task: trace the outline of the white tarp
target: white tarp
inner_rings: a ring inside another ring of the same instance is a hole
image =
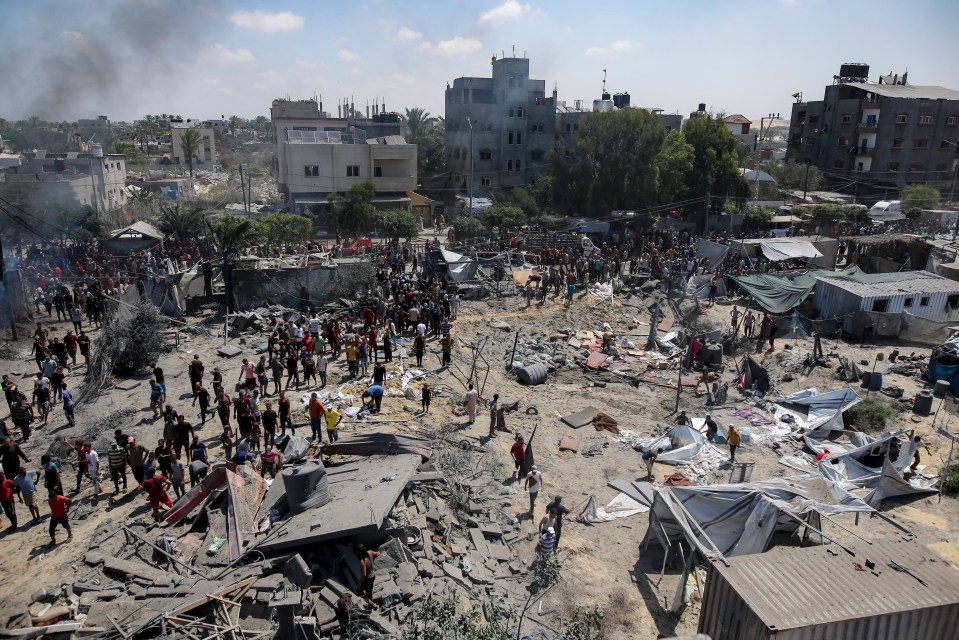
[[[598,522],[608,522],[614,520],[628,517],[649,511],[649,507],[641,504],[624,493],[621,492],[615,497],[604,507],[600,507],[596,506],[594,497],[591,497],[586,510],[587,513],[586,518],[587,523]]]
[[[474,279],[479,266],[478,262],[463,255],[441,248],[440,251],[445,262],[447,263],[450,276],[455,282],[462,282]]]
[[[814,388],[808,388],[779,399],[776,405],[795,405],[808,407],[806,420],[799,425],[803,433],[817,437],[826,437],[830,431],[840,431],[844,429],[842,417],[842,413],[862,401],[851,387],[847,387],[824,393],[820,393]],[[781,407],[787,411],[789,407]]]
[[[714,276],[712,274],[692,275],[688,280],[686,286],[686,291],[687,295],[701,298],[708,298],[710,284]],[[717,281],[717,296],[724,297],[728,295],[725,278],[719,278]]]
[[[888,497],[935,492],[935,479],[916,475],[906,481],[904,474],[911,465],[916,448],[912,430],[903,430],[877,439],[871,439],[860,446],[841,455],[824,458],[819,465],[820,472],[825,479],[837,488],[845,491],[870,490],[863,500],[870,504],[877,504]],[[895,460],[889,460],[890,443],[894,439],[899,440],[900,450]],[[807,436],[807,445],[815,444],[819,450],[828,449],[833,452],[831,443],[811,441]],[[900,439],[904,434],[910,436],[905,440]]]
[[[655,451],[661,447],[665,450],[657,456],[657,462],[673,464],[689,461],[699,453],[705,442],[705,438],[702,433],[690,426],[677,425],[665,434],[657,438],[637,442],[633,447],[640,447],[643,451],[651,449]]]
[[[717,243],[698,237],[696,245],[696,255],[700,257],[706,257],[708,271],[712,272],[722,263],[730,249],[730,246]]]
[[[779,261],[790,260],[800,258],[819,258],[824,256],[810,241],[794,240],[780,240],[778,241],[761,242],[760,247],[765,257],[771,261]]]

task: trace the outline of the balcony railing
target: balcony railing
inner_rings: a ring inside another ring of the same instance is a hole
[[[867,157],[872,155],[875,147],[860,146],[854,148],[854,155],[859,156],[865,156]]]
[[[857,124],[856,130],[857,132],[866,131],[875,131],[878,126],[878,122],[862,122]]]

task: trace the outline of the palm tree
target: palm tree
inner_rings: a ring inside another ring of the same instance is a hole
[[[409,137],[413,138],[425,132],[427,128],[435,119],[428,112],[421,108],[415,107],[405,109],[405,114],[407,122],[408,132]]]
[[[200,237],[205,229],[205,218],[201,207],[186,208],[178,201],[174,203],[164,203],[160,205],[160,212],[157,222],[157,227],[166,237],[175,236],[182,243],[186,244]]]
[[[227,296],[228,312],[233,313],[237,310],[233,282],[233,276],[237,260],[244,247],[253,245],[265,240],[262,224],[247,218],[241,218],[229,215],[223,215],[215,220],[211,226],[212,231],[223,260],[222,274]]]
[[[181,130],[180,141],[183,154],[189,166],[191,179],[194,175],[194,158],[198,155],[201,142],[201,135],[199,131],[192,128]]]

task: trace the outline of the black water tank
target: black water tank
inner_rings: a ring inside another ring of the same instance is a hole
[[[326,504],[331,498],[329,491],[327,474],[322,463],[318,461],[311,461],[307,463],[286,468],[282,472],[282,476],[290,510],[294,513],[299,513],[308,509]]]

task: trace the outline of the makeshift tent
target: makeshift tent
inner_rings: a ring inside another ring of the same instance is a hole
[[[714,276],[712,274],[692,275],[687,282],[686,289],[687,295],[702,298],[707,298],[709,294],[709,288],[711,281]],[[724,297],[728,295],[725,278],[717,278],[717,296]]]
[[[831,515],[858,511],[869,512],[873,509],[858,498],[841,493],[837,495],[821,475],[805,474],[799,476],[737,484],[679,487],[657,487],[643,545],[655,542],[665,548],[684,539],[708,557],[748,555],[765,551],[776,532],[794,532],[803,522],[820,529],[820,515]]]
[[[778,261],[791,260],[801,258],[821,258],[823,255],[811,242],[805,241],[781,240],[783,241],[769,241],[761,244],[760,248],[765,257],[771,261]]]
[[[814,437],[825,437],[832,431],[840,431],[844,429],[842,416],[843,412],[859,403],[860,399],[852,388],[848,387],[820,394],[815,388],[806,389],[782,398],[777,401],[777,405],[794,405],[808,408],[806,419],[800,426],[803,432]]]
[[[860,276],[865,275],[858,267],[851,266],[841,271],[822,270],[811,270],[804,273],[794,273],[776,276],[765,274],[760,274],[740,277],[732,276],[733,281],[753,297],[758,304],[769,312],[778,314],[783,313],[801,304],[811,293],[818,279],[828,278],[861,280]]]
[[[707,270],[711,272],[715,271],[717,266],[721,265],[730,249],[729,245],[720,244],[698,237],[696,245],[696,255],[699,257],[707,257]]]
[[[665,450],[657,456],[657,462],[673,464],[690,460],[698,454],[706,442],[702,433],[692,427],[683,425],[677,425],[660,437],[637,442],[635,446],[643,451],[651,449],[655,451],[661,448]]]
[[[443,261],[446,263],[450,278],[454,281],[459,282],[463,282],[475,279],[479,264],[477,261],[460,254],[444,249],[440,249]]]
[[[108,252],[117,253],[129,253],[141,251],[160,243],[164,237],[162,232],[144,221],[138,221],[126,227],[112,231],[109,237],[104,243],[104,247]]]
[[[742,390],[749,390],[754,389],[762,394],[770,390],[770,382],[768,373],[766,369],[752,358],[752,356],[747,355],[743,360],[738,370],[738,387]]]
[[[934,481],[917,476],[906,481],[904,474],[913,462],[913,455],[916,449],[912,430],[904,430],[875,439],[865,436],[868,442],[839,456],[827,458],[820,462],[819,467],[822,476],[836,488],[849,492],[860,490],[868,491],[864,498],[865,502],[874,505],[889,497],[935,493]],[[806,437],[805,441],[814,451],[828,448],[831,443]],[[898,454],[894,453],[895,460],[891,460],[890,451],[895,451],[898,442]],[[904,435],[909,436],[904,442],[900,437]]]

